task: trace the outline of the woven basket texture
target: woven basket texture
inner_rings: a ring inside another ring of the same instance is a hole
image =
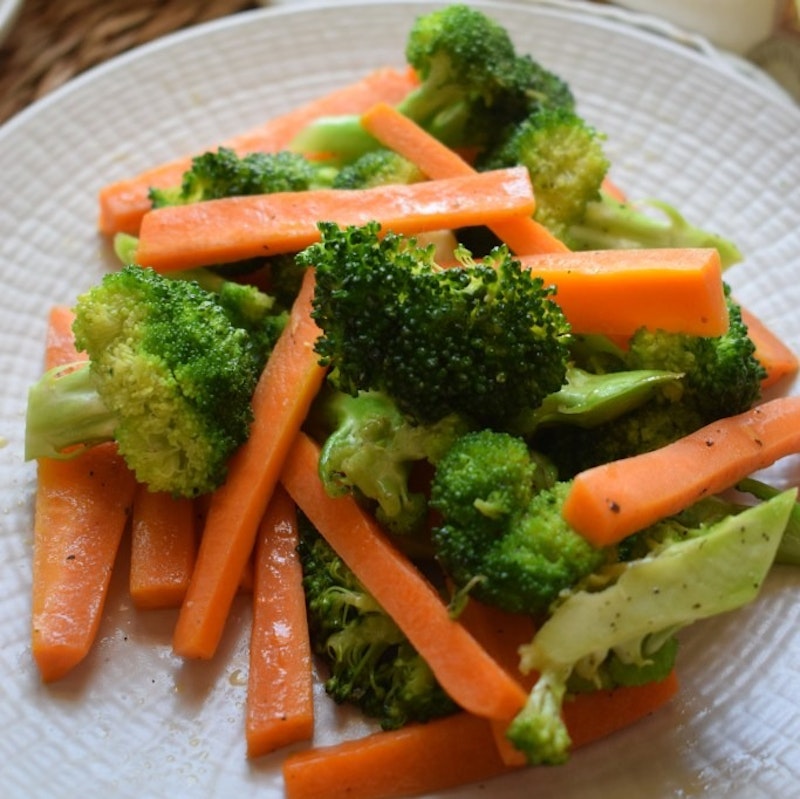
[[[0,48],[0,124],[28,105],[87,69],[125,51],[174,31],[254,7],[260,4],[240,0],[107,0],[26,0]]]

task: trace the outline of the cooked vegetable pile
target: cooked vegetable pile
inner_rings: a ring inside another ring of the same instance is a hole
[[[737,303],[723,272],[743,257],[733,243],[688,221],[664,201],[634,205],[611,183],[603,133],[583,118],[570,86],[528,55],[517,52],[507,31],[480,11],[453,4],[415,20],[407,39],[407,72],[384,70],[317,103],[309,121],[248,151],[229,141],[181,165],[107,188],[101,198],[105,233],[113,235],[122,266],[79,297],[70,315],[75,350],[49,359],[47,372],[29,393],[26,455],[40,464],[35,540],[42,553],[60,508],[54,481],[101,514],[109,496],[85,496],[86,470],[129,469],[134,478],[123,502],[131,516],[138,603],[179,609],[173,650],[186,658],[213,658],[232,602],[243,585],[253,592],[256,610],[247,715],[248,754],[253,757],[312,736],[312,653],[330,697],[375,718],[404,768],[414,772],[412,746],[438,747],[443,762],[456,762],[465,743],[486,740],[464,781],[494,775],[516,764],[564,764],[573,748],[652,712],[673,694],[681,629],[754,600],[774,562],[798,563],[797,493],[752,479],[757,470],[800,449],[800,400],[763,400],[763,390],[796,370],[796,359]],[[66,658],[47,604],[62,583],[56,560],[40,555],[34,573],[34,654],[45,679],[57,679],[76,665],[91,645],[91,635]],[[158,587],[159,571],[137,543],[146,532],[154,561],[176,549],[180,529],[185,554],[181,587]],[[302,781],[325,766],[300,754],[286,762],[287,789],[294,798],[315,795]],[[456,784],[459,777],[443,772],[414,782],[421,793]],[[157,515],[169,513],[173,528],[154,549]],[[97,588],[85,572],[73,593],[86,601]],[[201,508],[203,528],[197,552],[193,525]]]

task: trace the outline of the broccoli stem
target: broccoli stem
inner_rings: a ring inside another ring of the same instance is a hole
[[[50,369],[29,389],[26,422],[25,453],[26,460],[42,458],[68,459],[80,453],[86,447],[113,440],[118,418],[104,404],[94,386],[88,360]]]
[[[581,222],[569,228],[569,239],[574,248],[587,250],[598,249],[617,249],[629,247],[655,248],[664,247],[704,247],[717,248],[724,269],[742,260],[742,255],[735,244],[721,236],[692,225],[674,208],[668,204],[657,200],[650,200],[641,204],[657,209],[663,213],[663,218],[659,219],[646,213],[634,204],[618,201],[602,191],[600,199],[588,203],[585,214]]]
[[[292,149],[304,153],[323,153],[327,155],[335,153],[334,163],[346,164],[352,162],[365,153],[380,148],[380,143],[362,127],[359,116],[347,114],[337,116],[322,117],[300,131],[291,143]]]

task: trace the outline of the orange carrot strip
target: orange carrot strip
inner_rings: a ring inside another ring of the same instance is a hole
[[[798,357],[787,344],[778,337],[763,321],[748,309],[741,308],[742,318],[748,329],[748,333],[756,348],[755,355],[766,371],[766,376],[762,381],[762,390],[771,387],[786,377],[796,374],[798,370]]]
[[[393,150],[415,164],[425,174],[432,179],[442,179],[475,174],[475,169],[460,156],[386,102],[379,102],[364,113],[361,119],[364,128],[387,148]],[[516,254],[552,252],[565,252],[568,248],[545,227],[536,221],[529,214],[509,220],[486,220],[485,224]]]
[[[139,485],[133,502],[131,534],[131,560],[129,581],[131,598],[136,607],[142,609],[159,609],[179,607],[186,593],[194,564],[197,545],[196,536],[196,514],[193,500],[185,497],[176,497],[166,492],[150,492],[145,485]]]
[[[331,799],[389,799],[428,794],[510,773],[524,764],[506,764],[497,751],[490,721],[466,713],[462,713],[424,724],[412,725],[393,731],[375,733],[364,738],[292,754],[283,763],[283,774],[286,799],[316,799],[321,796]],[[565,718],[575,748],[602,738],[652,713],[673,697],[678,687],[674,674],[662,682],[605,692],[583,695],[565,704]]]
[[[573,749],[586,745],[616,732],[652,714],[675,696],[679,688],[677,676],[674,671],[663,680],[638,686],[626,686],[604,691],[598,691],[579,695],[565,701],[563,708],[563,716],[571,738]]]
[[[266,754],[286,745],[312,738],[314,725],[312,660],[302,580],[302,570],[297,552],[298,538],[296,507],[279,484],[275,490],[259,529],[256,547],[254,598],[245,725],[248,757],[253,758]]]
[[[409,725],[398,730],[374,733],[363,738],[292,754],[283,761],[285,799],[386,799],[432,793],[465,784],[487,779],[513,770],[501,761],[495,748],[490,726],[485,719],[466,713],[461,713],[422,724]]]
[[[374,219],[397,233],[416,233],[450,227],[454,228],[532,213],[533,194],[527,169],[516,167],[437,181],[427,181],[406,185],[389,185],[357,190],[326,189],[234,197],[156,209],[147,213],[142,221],[136,259],[142,265],[165,271],[217,264],[274,254],[299,251],[319,239],[318,221],[333,221],[343,226],[364,224]]]
[[[562,253],[519,257],[522,264],[557,289],[555,299],[562,308],[574,332],[629,336],[642,326],[702,336],[719,336],[727,331],[729,322],[722,277],[722,268],[718,250],[711,248],[667,248]]]
[[[229,147],[241,155],[251,152],[273,152],[286,148],[297,133],[309,123],[320,116],[353,113],[359,113],[377,101],[398,102],[414,85],[415,81],[409,72],[383,68],[368,74],[361,79],[268,121],[262,125],[222,142],[222,146]],[[191,157],[174,160],[147,170],[135,176],[106,185],[99,192],[99,230],[108,236],[118,232],[137,234],[142,217],[152,207],[148,195],[150,187],[164,188],[180,184],[184,172],[191,167]]]
[[[722,419],[657,450],[591,468],[576,475],[563,507],[563,516],[576,530],[597,546],[610,545],[666,516],[676,513],[703,497],[727,489],[746,476],[800,450],[800,397],[792,396],[771,400],[741,414]]]
[[[190,658],[211,658],[216,651],[233,598],[240,585],[243,571],[253,549],[258,527],[278,479],[283,461],[324,378],[325,370],[319,364],[313,345],[320,332],[310,315],[314,286],[313,270],[308,270],[288,322],[269,359],[256,388],[253,399],[254,419],[249,438],[231,458],[227,480],[212,496],[193,574],[174,632],[173,647],[177,654]]]
[[[494,661],[461,624],[451,619],[446,606],[431,585],[416,568],[387,538],[371,516],[362,509],[352,496],[333,498],[327,494],[318,473],[319,446],[306,436],[300,433],[287,457],[280,481],[298,505],[337,553],[395,622],[429,665],[444,689],[461,707],[475,714],[492,718],[507,718],[520,709],[526,698],[526,692]]]
[[[127,521],[136,482],[112,443],[95,446],[70,461],[42,459],[37,464],[38,479],[35,499],[32,592],[32,653],[44,682],[59,680],[87,656],[96,637],[114,562]],[[45,367],[50,368],[85,357],[76,351],[71,332],[72,312],[60,305],[51,312],[46,346]]]
[[[606,176],[602,183],[602,190],[613,199],[619,202],[627,202],[627,196],[625,192],[614,180],[607,176]]]

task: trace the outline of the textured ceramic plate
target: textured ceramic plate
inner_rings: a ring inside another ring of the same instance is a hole
[[[229,18],[164,40],[99,68],[14,118],[0,130],[0,339],[2,346],[0,433],[8,440],[0,458],[0,796],[35,798],[256,796],[273,799],[282,795],[278,757],[247,763],[243,735],[248,613],[245,602],[236,606],[218,657],[210,663],[181,664],[168,647],[174,614],[133,614],[122,579],[114,581],[95,651],[70,677],[51,687],[41,686],[28,649],[33,467],[21,462],[25,392],[41,369],[46,310],[53,303],[68,303],[113,264],[96,231],[96,191],[105,182],[209,145],[384,63],[402,64],[403,38],[414,16],[433,7],[413,3],[266,9]],[[689,47],[581,9],[503,5],[492,9],[523,47],[571,82],[585,116],[607,132],[614,177],[635,196],[654,195],[674,203],[696,221],[736,239],[748,260],[729,274],[738,296],[800,350],[800,235],[797,224],[800,207],[800,111]],[[782,797],[794,795],[800,782],[800,573],[786,569],[774,572],[757,603],[745,611],[694,627],[684,635],[679,668],[684,690],[670,706],[636,727],[576,753],[567,767],[516,774],[491,784],[492,797],[533,796],[574,797]],[[320,695],[318,742],[360,733],[359,726],[342,721]],[[448,796],[487,797],[487,786],[470,786]],[[788,460],[774,477],[792,481],[797,466]]]

